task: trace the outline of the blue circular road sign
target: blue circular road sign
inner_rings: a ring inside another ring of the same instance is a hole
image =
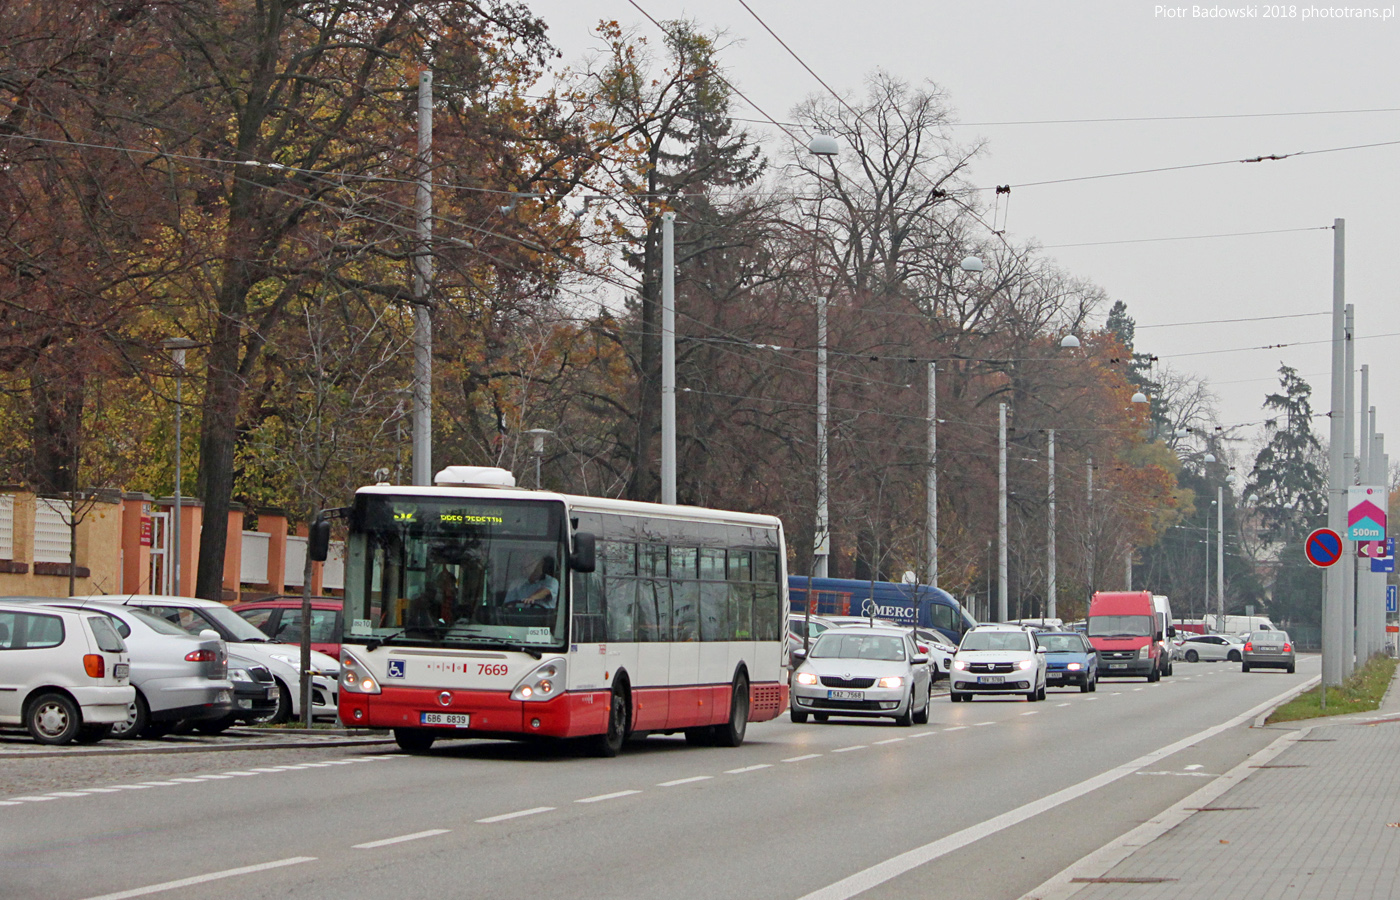
[[[1305,553],[1309,562],[1316,567],[1328,567],[1336,563],[1341,558],[1343,549],[1343,540],[1337,532],[1328,528],[1319,528],[1310,533],[1305,542]]]

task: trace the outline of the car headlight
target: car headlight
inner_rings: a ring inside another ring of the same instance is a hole
[[[795,679],[798,684],[807,685],[816,685],[819,680],[817,675],[811,672],[802,671],[796,674]]]
[[[1138,658],[1142,659],[1150,658],[1151,644],[1147,644],[1140,648],[1138,652]]]
[[[1078,671],[1083,668],[1083,664],[1076,662],[1071,662],[1066,665],[1066,669],[1072,671]]]
[[[1017,662],[1017,667],[1021,670],[1028,670],[1034,667],[1035,663],[1034,659],[1025,659]]]
[[[510,696],[511,700],[540,702],[552,699],[563,692],[564,684],[564,659],[554,659],[539,665],[516,685]]]
[[[228,677],[230,681],[239,682],[253,682],[253,679],[245,669],[237,668],[230,668],[228,671]]]
[[[902,686],[904,679],[900,676],[885,676],[878,679],[878,686],[881,688],[898,688]]]
[[[960,670],[965,670],[969,667],[966,661],[958,659],[954,659],[952,663],[953,668]]]

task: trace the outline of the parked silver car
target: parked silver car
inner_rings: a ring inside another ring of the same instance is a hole
[[[809,652],[795,651],[791,690],[791,719],[802,724],[810,717],[825,722],[831,715],[865,717],[891,717],[901,726],[928,723],[930,699],[930,675],[927,656],[919,653],[907,628],[868,626],[831,627],[816,640]]]
[[[1242,649],[1242,672],[1248,672],[1256,668],[1281,668],[1294,674],[1296,665],[1296,656],[1294,647],[1286,632],[1275,630],[1253,632],[1246,636]]]

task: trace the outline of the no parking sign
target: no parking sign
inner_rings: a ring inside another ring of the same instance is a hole
[[[1312,565],[1324,568],[1334,564],[1342,557],[1343,542],[1339,534],[1334,530],[1327,528],[1319,528],[1310,533],[1305,542],[1305,554]]]

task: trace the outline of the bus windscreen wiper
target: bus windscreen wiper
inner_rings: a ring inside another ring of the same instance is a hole
[[[491,635],[459,635],[458,640],[463,644],[483,643],[492,646],[500,646],[518,650],[526,653],[537,659],[542,658],[543,651],[536,647],[516,641]]]
[[[379,638],[372,638],[367,641],[365,645],[367,651],[371,652],[381,646],[387,645],[405,633],[406,629],[399,629],[399,630]]]

